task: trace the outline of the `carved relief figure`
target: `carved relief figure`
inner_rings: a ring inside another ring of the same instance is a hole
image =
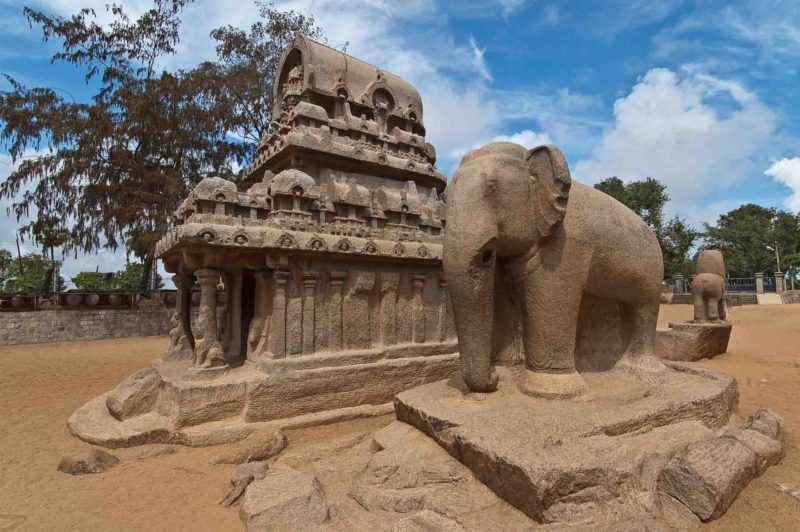
[[[623,306],[629,340],[616,365],[640,373],[660,372],[664,368],[654,357],[654,341],[663,268],[660,248],[654,234],[638,216],[612,198],[588,186],[572,182],[566,160],[555,146],[542,146],[529,150],[512,143],[493,143],[466,154],[447,189],[447,230],[444,236],[443,266],[452,302],[459,343],[463,379],[472,391],[487,392],[495,391],[498,379],[493,369],[492,336],[505,325],[492,321],[497,308],[509,305],[499,298],[513,298],[511,305],[519,317],[526,368],[518,385],[523,392],[535,395],[563,397],[581,395],[587,387],[575,368],[575,351],[579,312],[584,295],[606,299]],[[497,280],[511,285],[512,289],[494,293]],[[585,320],[580,327],[592,327]]]
[[[696,275],[692,281],[692,289],[694,308],[694,322],[699,323],[710,321],[726,320],[727,310],[725,296],[725,271],[722,253],[718,250],[704,250],[699,253],[696,262]]]

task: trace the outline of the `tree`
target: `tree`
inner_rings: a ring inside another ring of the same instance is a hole
[[[14,260],[7,266],[7,277],[2,286],[2,291],[16,293],[41,294],[42,292],[46,271],[54,267],[60,266],[60,262],[53,263],[45,256],[38,254],[26,254],[21,257],[21,260]],[[64,285],[63,277],[59,277],[59,286],[61,290]]]
[[[790,254],[800,252],[800,218],[796,215],[773,208],[767,208],[754,204],[746,204],[721,215],[715,225],[705,224],[705,246],[722,250],[729,275],[736,277],[749,277],[758,272],[771,273],[777,268],[775,250],[777,245],[778,254],[784,258]],[[781,268],[785,268],[786,264],[782,259]],[[767,249],[767,245],[774,249]]]
[[[0,93],[0,140],[16,162],[29,147],[39,151],[39,156],[25,159],[0,187],[0,198],[14,199],[13,210],[19,218],[36,208],[38,218],[23,230],[49,245],[54,235],[67,251],[93,252],[103,247],[113,249],[123,245],[144,262],[147,273],[152,265],[154,244],[166,231],[173,211],[191,188],[208,172],[231,176],[233,162],[239,163],[244,152],[241,143],[229,140],[213,100],[208,98],[210,80],[199,72],[158,72],[157,65],[160,59],[175,52],[180,22],[179,14],[189,0],[155,0],[154,6],[135,21],[118,5],[107,6],[114,19],[107,27],[96,23],[94,10],[83,9],[68,19],[25,8],[30,23],[41,26],[45,40],[59,39],[62,49],[51,60],[70,63],[84,69],[86,82],[98,87],[90,102],[68,101],[52,88],[28,88],[7,75],[11,90]],[[20,194],[26,184],[35,185]]]
[[[615,198],[640,216],[655,234],[661,247],[664,263],[664,276],[669,279],[678,273],[688,277],[692,272],[692,264],[690,252],[699,233],[686,224],[684,220],[676,217],[665,224],[663,218],[664,207],[669,200],[665,185],[650,176],[644,180],[625,183],[615,176],[603,180],[595,184],[595,188]]]

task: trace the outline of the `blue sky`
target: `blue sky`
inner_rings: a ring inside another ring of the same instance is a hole
[[[715,221],[719,214],[748,202],[800,211],[800,1],[739,2],[659,0],[567,1],[525,0],[403,0],[302,0],[276,2],[276,6],[293,8],[314,15],[333,46],[347,44],[348,52],[403,76],[415,84],[422,94],[429,140],[437,147],[439,168],[449,176],[466,150],[494,139],[513,140],[529,147],[552,141],[565,152],[575,179],[590,184],[614,174],[626,180],[653,176],[668,185],[668,215],[680,215],[695,225]],[[80,73],[69,66],[48,63],[56,44],[41,42],[41,33],[22,18],[22,2],[0,0],[0,72],[9,73],[28,85],[55,86],[80,99],[89,95]],[[254,19],[256,10],[251,2],[234,3],[203,0],[185,10],[180,52],[161,66],[169,68],[190,67],[214,54],[208,31],[224,23],[246,28]],[[84,269],[115,270],[124,260],[124,251],[66,259],[65,276]],[[65,16],[82,7],[94,7],[103,21],[105,0],[39,0],[26,4]],[[0,246],[12,248],[16,221],[0,212]],[[147,1],[122,1],[136,15],[148,6]],[[8,156],[0,152],[0,179],[12,169]]]

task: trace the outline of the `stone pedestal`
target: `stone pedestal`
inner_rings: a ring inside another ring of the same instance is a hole
[[[704,358],[711,358],[727,351],[732,325],[728,322],[699,323],[685,322],[671,322],[667,330],[657,330],[657,353],[660,358],[679,361],[694,361]]]
[[[490,394],[471,393],[459,377],[425,385],[399,394],[394,401],[397,419],[411,424],[431,437],[462,463],[499,496],[539,523],[579,523],[595,525],[624,518],[643,518],[659,511],[659,494],[655,488],[660,472],[672,456],[691,443],[713,438],[715,430],[725,426],[737,404],[738,394],[735,381],[729,377],[679,363],[671,363],[670,369],[652,380],[642,381],[618,370],[582,374],[591,392],[579,400],[551,400],[526,396],[517,389],[516,380],[521,369],[497,367],[500,380],[498,391]]]
[[[756,273],[755,275],[756,289],[756,293],[758,294],[762,294],[765,292],[764,283],[764,277],[763,273]]]

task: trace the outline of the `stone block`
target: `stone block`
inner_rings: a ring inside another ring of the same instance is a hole
[[[657,353],[660,358],[669,360],[682,361],[695,361],[704,358],[710,358],[726,352],[732,328],[731,324],[727,322],[711,323],[671,322],[668,329],[662,330],[657,330]]]
[[[106,405],[110,413],[118,420],[124,420],[142,414],[151,410],[156,400],[161,379],[157,371],[151,367],[135,373],[124,380],[106,396]]]
[[[754,430],[745,429],[743,430],[736,430],[728,432],[728,436],[735,439],[744,445],[754,453],[756,457],[757,475],[761,475],[767,468],[780,462],[785,454],[784,446],[781,441],[776,440]]]
[[[395,406],[397,418],[416,427],[430,436],[469,469],[501,498],[540,523],[564,523],[591,522],[597,525],[650,514],[655,498],[653,491],[661,466],[675,453],[690,443],[714,437],[712,430],[724,426],[735,407],[738,396],[734,379],[705,370],[674,364],[674,368],[651,380],[643,381],[618,370],[583,374],[590,391],[587,398],[571,400],[558,400],[530,397],[521,393],[516,385],[521,368],[496,368],[500,377],[498,391],[489,394],[471,393],[460,378],[425,385],[396,395]],[[739,443],[751,456],[754,473],[755,457]]]
[[[452,354],[387,360],[371,363],[319,368],[274,374],[249,388],[245,416],[246,422],[265,421],[290,417],[318,411],[368,404],[378,404],[390,402],[397,393],[421,383],[434,381],[454,375],[458,370],[457,354]]]
[[[704,521],[712,520],[722,516],[739,493],[757,474],[757,460],[754,452],[735,438],[721,437],[690,446],[682,453],[674,457],[666,466],[661,473],[658,480],[658,489],[674,497]]]

